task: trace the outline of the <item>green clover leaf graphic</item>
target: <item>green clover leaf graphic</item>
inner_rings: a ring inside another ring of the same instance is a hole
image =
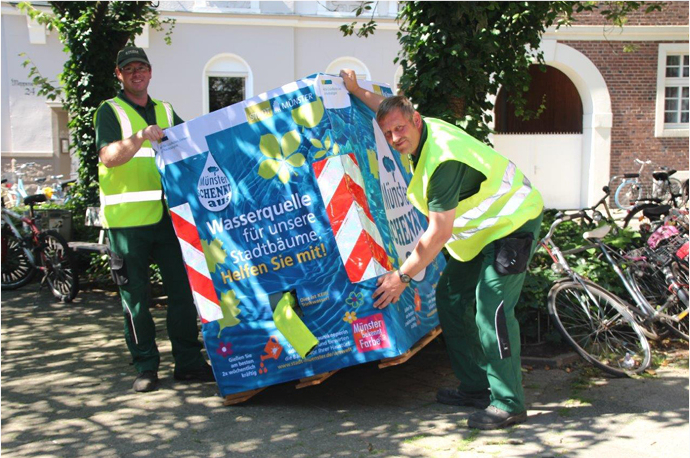
[[[317,101],[302,105],[292,110],[292,117],[295,123],[303,127],[312,128],[319,124],[324,114],[324,106],[320,99],[315,100]]]
[[[303,154],[295,152],[300,147],[301,137],[297,130],[292,130],[284,135],[279,144],[277,139],[272,133],[261,136],[259,149],[266,158],[259,166],[258,174],[263,178],[268,180],[277,176],[282,183],[287,183],[290,178],[290,167],[300,167],[305,163],[306,159]]]
[[[320,150],[315,153],[314,156],[315,159],[319,159],[327,154],[329,149],[331,149],[331,140],[330,135],[326,134],[322,141],[315,139],[311,139],[310,141],[312,145]],[[332,142],[332,149],[333,155],[338,155],[340,150],[339,146],[336,142]]]

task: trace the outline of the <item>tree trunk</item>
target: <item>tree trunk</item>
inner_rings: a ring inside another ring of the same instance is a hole
[[[463,119],[465,116],[465,99],[457,97],[450,97],[448,103],[456,118],[457,119]]]

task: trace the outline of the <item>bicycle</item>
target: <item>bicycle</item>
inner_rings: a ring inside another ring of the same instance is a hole
[[[676,236],[667,243],[650,245],[648,240],[642,247],[636,247],[628,251],[619,251],[608,245],[603,240],[612,228],[607,224],[582,235],[591,244],[574,251],[582,251],[592,248],[597,248],[620,279],[635,305],[622,301],[633,314],[637,322],[642,326],[646,336],[657,340],[661,335],[655,328],[654,324],[659,323],[678,336],[688,341],[688,314],[686,253],[684,259],[677,255],[683,245],[687,250],[687,231],[685,235],[676,230],[671,236]],[[686,283],[683,284],[678,271],[685,268]]]
[[[49,200],[57,200],[61,187],[59,180],[63,178],[63,175],[50,175],[42,177],[36,178],[34,180],[38,187],[36,194],[45,194]],[[53,183],[51,186],[48,182],[52,179]]]
[[[29,283],[38,272],[42,272],[41,288],[46,283],[54,296],[62,302],[71,302],[77,295],[79,288],[78,278],[72,253],[65,239],[57,232],[52,230],[42,231],[38,228],[34,214],[34,205],[48,200],[42,193],[24,198],[24,203],[29,206],[29,216],[23,216],[6,208],[2,201],[2,224],[0,230],[2,255],[1,262],[1,290],[9,290],[18,288]],[[14,222],[20,222],[29,231],[22,234]]]
[[[21,205],[28,194],[24,186],[23,179],[22,177],[27,173],[22,171],[27,168],[32,168],[37,166],[38,164],[34,162],[29,162],[15,167],[15,161],[13,158],[12,166],[14,176],[16,181],[12,184],[5,182],[8,180],[3,180],[3,184],[6,185],[6,189],[3,189],[5,192],[3,196],[3,203],[6,199],[8,207],[16,207]]]
[[[640,164],[640,168],[637,173],[625,173],[623,176],[624,179],[617,188],[613,198],[615,203],[621,210],[629,210],[638,202],[643,200],[658,199],[660,203],[672,202],[676,204],[675,200],[682,195],[683,184],[675,178],[670,178],[676,171],[666,167],[662,167],[652,173],[653,183],[650,185],[640,179],[646,166],[651,164],[651,161],[643,161],[635,159],[636,163]],[[611,182],[615,181],[619,177],[614,177]]]
[[[624,254],[627,264],[627,277],[635,293],[645,299],[637,303],[639,307],[630,309],[637,315],[649,322],[659,321],[668,328],[670,332],[686,341],[690,339],[689,330],[688,271],[688,233],[682,233],[674,226],[663,225],[659,227],[650,237],[646,245]]]
[[[554,242],[552,237],[557,226],[564,222],[583,217],[586,213],[581,211],[573,215],[558,214],[545,237],[540,240],[539,245],[544,248],[554,262],[552,267],[556,272],[567,275],[554,283],[548,294],[548,309],[558,331],[583,359],[610,374],[619,377],[641,373],[649,367],[651,360],[651,350],[647,339],[623,300],[575,272],[566,260],[565,255]]]
[[[617,228],[621,227],[621,222],[615,219],[611,212],[608,202],[610,199],[611,193],[610,186],[606,185],[601,188],[604,194],[598,202],[587,208],[575,210],[566,210],[562,212],[565,214],[569,214],[565,212],[573,211],[575,213],[569,213],[574,216],[577,215],[581,222],[580,226],[584,228],[594,228],[603,221]],[[598,209],[602,206],[604,213]]]
[[[676,170],[670,170],[668,171],[658,171],[653,174],[656,181],[665,182],[665,188],[670,190],[670,199],[665,201],[659,198],[650,197],[637,202],[628,212],[625,218],[623,227],[627,227],[634,221],[646,218],[652,221],[658,221],[669,213],[673,209],[681,209],[688,202],[686,184],[679,185],[678,190],[670,177]]]

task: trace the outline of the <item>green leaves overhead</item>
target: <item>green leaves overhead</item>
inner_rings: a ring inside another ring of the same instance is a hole
[[[535,62],[544,65],[543,55],[539,50],[542,35],[550,27],[566,26],[575,21],[575,13],[597,11],[611,24],[619,27],[625,24],[627,14],[640,8],[644,2],[569,2],[565,1],[543,2],[446,2],[410,1],[400,3],[398,18],[401,31],[397,34],[402,49],[395,61],[404,68],[399,86],[424,115],[440,118],[460,126],[476,138],[487,142],[490,131],[488,125],[492,120],[493,103],[490,96],[496,96],[501,87],[508,91],[509,99],[519,116],[526,119],[536,117],[540,110],[527,110],[524,94],[530,87],[529,67]],[[660,10],[660,3],[644,4],[645,12]]]
[[[50,11],[36,9],[28,2],[20,2],[18,7],[30,17],[50,30],[55,30],[64,47],[67,58],[58,82],[47,80],[33,63],[29,54],[23,65],[29,68],[29,76],[39,88],[39,94],[51,100],[60,99],[70,116],[71,147],[75,150],[79,160],[79,181],[74,191],[77,210],[92,205],[98,205],[98,155],[96,151],[93,116],[101,102],[116,95],[120,85],[114,74],[115,60],[118,51],[142,32],[146,23],[154,30],[162,31],[166,25],[165,41],[169,43],[175,21],[161,21],[152,2],[120,1],[91,1],[87,2],[59,1],[50,3]]]

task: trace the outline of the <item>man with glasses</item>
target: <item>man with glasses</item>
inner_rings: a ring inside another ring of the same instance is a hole
[[[182,123],[170,104],[150,97],[147,91],[152,75],[151,65],[143,49],[128,45],[117,54],[115,73],[123,88],[116,97],[105,101],[99,106],[94,119],[99,160],[99,182],[101,206],[101,223],[107,228],[112,252],[111,267],[113,278],[119,287],[123,306],[125,339],[138,374],[133,385],[135,392],[147,392],[157,389],[160,357],[155,340],[155,325],[149,310],[150,300],[149,267],[150,257],[158,264],[168,299],[166,324],[175,362],[174,379],[182,380],[215,381],[212,370],[201,354],[202,345],[198,338],[197,316],[179,245],[164,201],[160,176],[156,166],[152,143],[163,139],[163,129]]]

